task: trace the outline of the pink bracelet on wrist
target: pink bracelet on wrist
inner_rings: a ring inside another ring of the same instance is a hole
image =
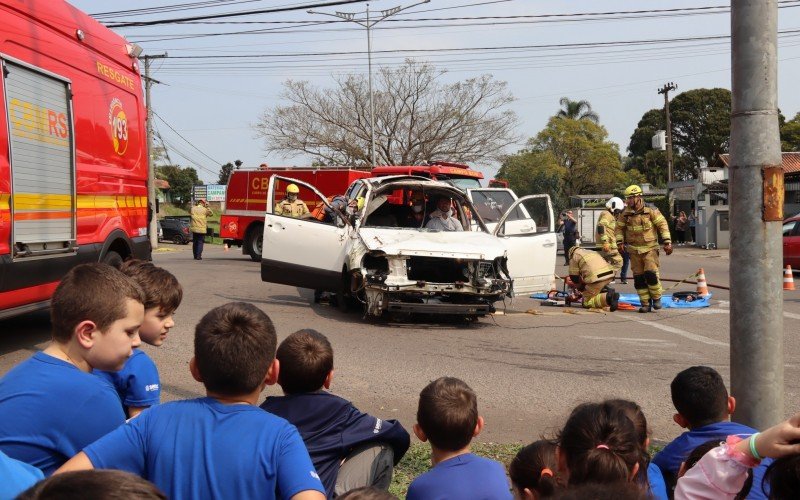
[[[747,467],[752,468],[757,466],[760,464],[760,460],[755,459],[751,454],[735,450],[735,445],[744,440],[742,437],[735,435],[729,435],[725,442],[725,454],[733,460]]]

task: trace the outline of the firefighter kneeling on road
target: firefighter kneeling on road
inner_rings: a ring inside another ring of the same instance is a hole
[[[661,309],[662,286],[659,279],[659,235],[663,241],[666,255],[670,255],[673,250],[667,221],[657,208],[645,206],[642,189],[636,185],[632,185],[625,189],[626,207],[616,221],[616,238],[619,252],[628,250],[634,278],[634,285],[641,301],[640,313],[651,312],[652,309]]]
[[[569,251],[569,276],[566,281],[569,286],[581,292],[583,296],[583,307],[591,309],[601,309],[608,306],[612,312],[617,310],[619,295],[612,289],[607,287],[611,282],[614,276],[614,271],[598,252],[573,246]]]
[[[304,201],[298,199],[299,189],[297,185],[293,184],[289,184],[286,189],[286,198],[276,204],[274,210],[274,215],[282,215],[295,218],[311,218],[312,215]]]

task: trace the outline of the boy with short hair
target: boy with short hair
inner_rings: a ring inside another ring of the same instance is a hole
[[[504,467],[500,463],[470,453],[470,443],[473,437],[477,437],[484,426],[483,418],[478,415],[476,394],[466,383],[456,378],[442,377],[432,382],[421,391],[414,433],[423,442],[430,441],[432,452],[432,469],[416,478],[409,487],[407,500],[481,498],[512,499]]]
[[[47,476],[83,448],[124,423],[125,415],[116,392],[108,384],[91,374],[92,369],[120,370],[139,342],[138,331],[144,316],[143,293],[138,285],[118,270],[108,265],[96,263],[76,266],[66,274],[57,287],[51,300],[52,343],[43,351],[37,353],[8,372],[0,381],[0,413],[3,417],[0,427],[0,450],[11,457],[37,467]]]
[[[388,490],[392,475],[392,467],[398,463],[410,445],[409,433],[395,420],[382,420],[361,412],[350,402],[329,392],[334,373],[333,350],[327,338],[317,330],[305,329],[291,334],[279,345],[276,356],[282,368],[278,380],[284,394],[282,397],[268,397],[260,408],[284,418],[297,427],[304,441],[329,498],[342,494],[351,489],[363,486],[375,486]]]
[[[265,412],[255,406],[263,387],[276,383],[279,373],[279,362],[275,359],[276,337],[274,326],[266,314],[250,303],[231,303],[212,309],[200,321],[195,329],[194,355],[189,366],[192,376],[205,386],[208,397],[167,403],[153,407],[89,446],[65,464],[58,472],[98,468],[123,470],[137,474],[154,483],[171,499],[218,498],[275,498],[299,500],[323,500],[324,490],[296,428],[283,419]]]
[[[750,435],[756,432],[753,428],[728,420],[736,408],[735,397],[729,396],[722,377],[715,369],[705,366],[693,366],[678,373],[671,383],[671,397],[677,413],[672,417],[676,424],[688,430],[676,438],[653,457],[653,461],[661,470],[668,485],[675,486],[681,464],[694,449],[712,439],[724,440],[728,435]],[[761,499],[765,498],[760,486],[762,477],[771,460],[767,459],[758,467],[754,469],[754,484],[748,499]]]
[[[150,262],[139,260],[129,260],[122,264],[120,270],[135,281],[144,291],[144,320],[139,330],[139,334],[141,341],[156,347],[162,345],[169,331],[174,325],[173,315],[182,301],[182,287],[174,275]],[[95,370],[94,373],[109,382],[117,391],[129,418],[135,417],[143,410],[160,402],[160,381],[157,367],[150,357],[140,349],[136,348],[121,370],[116,372]]]

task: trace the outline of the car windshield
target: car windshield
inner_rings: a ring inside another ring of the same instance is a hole
[[[429,185],[417,183],[393,183],[377,189],[364,208],[362,227],[370,228],[387,228],[428,232],[451,231],[486,231],[482,225],[472,224],[472,209],[462,193]]]
[[[481,187],[479,179],[471,178],[450,178],[445,182],[447,182],[458,188],[462,190],[471,189],[476,189]]]

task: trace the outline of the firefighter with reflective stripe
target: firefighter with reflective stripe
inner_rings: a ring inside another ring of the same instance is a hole
[[[614,276],[614,270],[597,251],[576,247],[572,247],[569,251],[569,277],[566,284],[582,292],[583,298],[583,307],[591,309],[601,309],[609,305],[611,311],[616,311],[619,297],[612,288],[607,288]]]
[[[299,189],[297,185],[293,184],[289,184],[286,189],[286,198],[276,204],[274,210],[274,215],[282,215],[295,218],[311,218],[312,215],[307,206],[303,201],[298,199]]]
[[[617,216],[621,213],[624,207],[624,203],[619,197],[613,197],[606,202],[606,210],[601,213],[596,229],[596,241],[599,246],[601,255],[611,266],[616,271],[620,270],[623,263],[623,259],[618,250],[615,236],[616,220]]]
[[[664,251],[669,256],[673,250],[667,221],[657,208],[645,206],[641,188],[634,184],[625,189],[626,206],[618,218],[615,232],[619,251],[629,251],[634,280],[634,284],[641,301],[640,313],[649,312],[653,309],[661,309],[662,288],[659,277],[659,235],[664,243]]]

